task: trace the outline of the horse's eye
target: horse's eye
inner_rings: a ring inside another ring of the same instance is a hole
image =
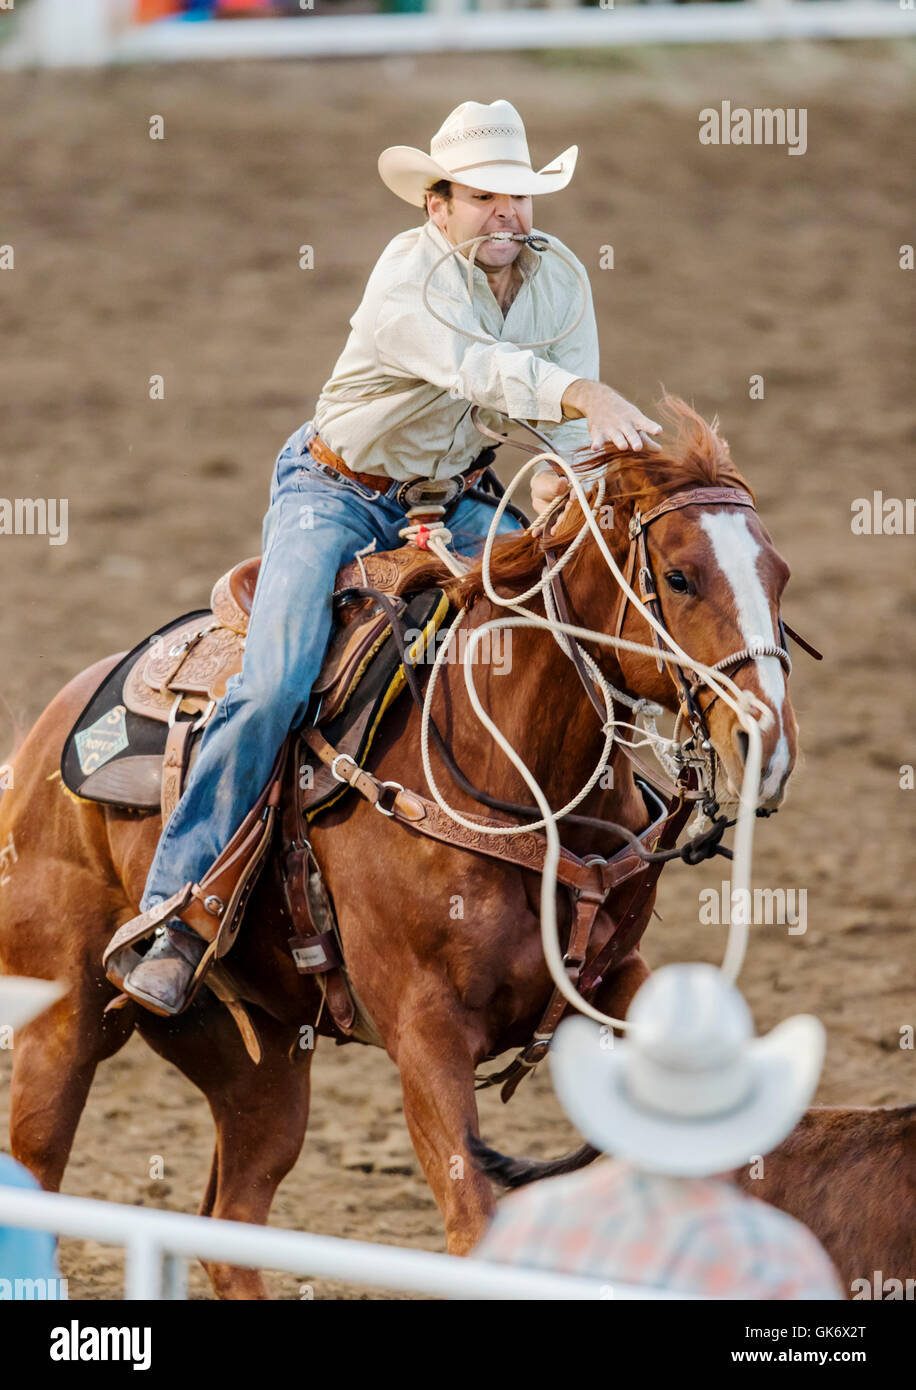
[[[671,571],[664,576],[670,588],[676,593],[683,594],[690,592],[690,587],[689,582],[684,574],[680,571]]]

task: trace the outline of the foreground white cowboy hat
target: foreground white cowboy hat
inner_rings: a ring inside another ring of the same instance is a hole
[[[51,1005],[66,992],[66,986],[59,982],[28,977],[0,976],[0,1028],[9,1027],[15,1029],[24,1025]]]
[[[491,103],[464,102],[449,115],[431,141],[429,155],[413,147],[395,146],[384,149],[377,163],[382,180],[396,195],[415,206],[425,207],[425,189],[429,184],[445,178],[483,191],[520,195],[540,195],[558,191],[568,185],[575,169],[578,147],[571,146],[538,172],[532,169],[524,125],[517,111],[508,101],[498,100]]]
[[[676,1176],[704,1176],[737,1168],[772,1150],[798,1123],[814,1094],[823,1062],[826,1032],[818,1019],[804,1014],[786,1020],[762,1038],[754,1039],[752,1017],[741,994],[716,967],[700,963],[666,966],[649,977],[636,996],[628,1013],[629,1031],[625,1039],[612,1039],[609,1031],[581,1016],[563,1022],[550,1049],[551,1072],[557,1095],[575,1126],[594,1147],[628,1160],[647,1171]]]

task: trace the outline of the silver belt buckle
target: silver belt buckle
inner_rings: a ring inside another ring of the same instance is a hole
[[[460,494],[463,488],[461,479],[452,478],[439,480],[425,479],[414,480],[402,484],[397,490],[396,497],[400,506],[406,510],[411,507],[432,506],[446,506]]]

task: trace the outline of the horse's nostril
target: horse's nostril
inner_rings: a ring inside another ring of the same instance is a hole
[[[749,745],[748,735],[743,731],[739,731],[736,736],[736,743],[742,762],[746,762],[748,753]]]

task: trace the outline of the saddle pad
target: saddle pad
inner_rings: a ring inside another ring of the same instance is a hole
[[[124,685],[130,671],[155,641],[213,617],[208,609],[186,614],[161,628],[127,654],[97,688],[71,730],[64,745],[61,762],[61,780],[70,791],[85,799],[126,809],[160,812],[161,803],[162,762],[169,730],[166,722],[134,713],[124,702]],[[406,681],[394,644],[386,641],[368,664],[357,685],[349,693],[346,709],[322,728],[329,740],[361,761],[367,756],[379,721]],[[414,643],[418,651],[428,633],[437,630],[449,608],[448,601],[441,589],[432,589],[415,596],[400,615],[405,628],[425,634]],[[335,780],[323,763],[315,772],[312,791],[318,793],[322,809],[348,788]],[[191,735],[187,765],[192,764],[201,733]],[[300,757],[300,766],[313,755],[306,749],[307,758]]]
[[[404,669],[395,644],[389,641],[376,653],[342,714],[321,726],[322,735],[337,749],[348,754],[361,767],[365,765],[377,730],[385,712],[406,684]],[[328,809],[351,788],[336,779],[328,766],[319,759],[308,745],[299,739],[297,749],[301,812],[309,823],[319,812]],[[441,589],[436,588],[419,593],[411,599],[401,617],[404,629],[421,633],[407,651],[416,659],[421,656],[428,639],[442,624],[450,608],[449,600]]]
[[[124,703],[124,682],[131,669],[156,640],[194,622],[213,617],[207,609],[193,612],[170,622],[139,644],[123,658],[97,688],[72,728],[64,745],[61,761],[61,775],[64,786],[82,798],[129,809],[158,811],[160,807],[161,766],[168,730],[167,723],[135,714]]]

